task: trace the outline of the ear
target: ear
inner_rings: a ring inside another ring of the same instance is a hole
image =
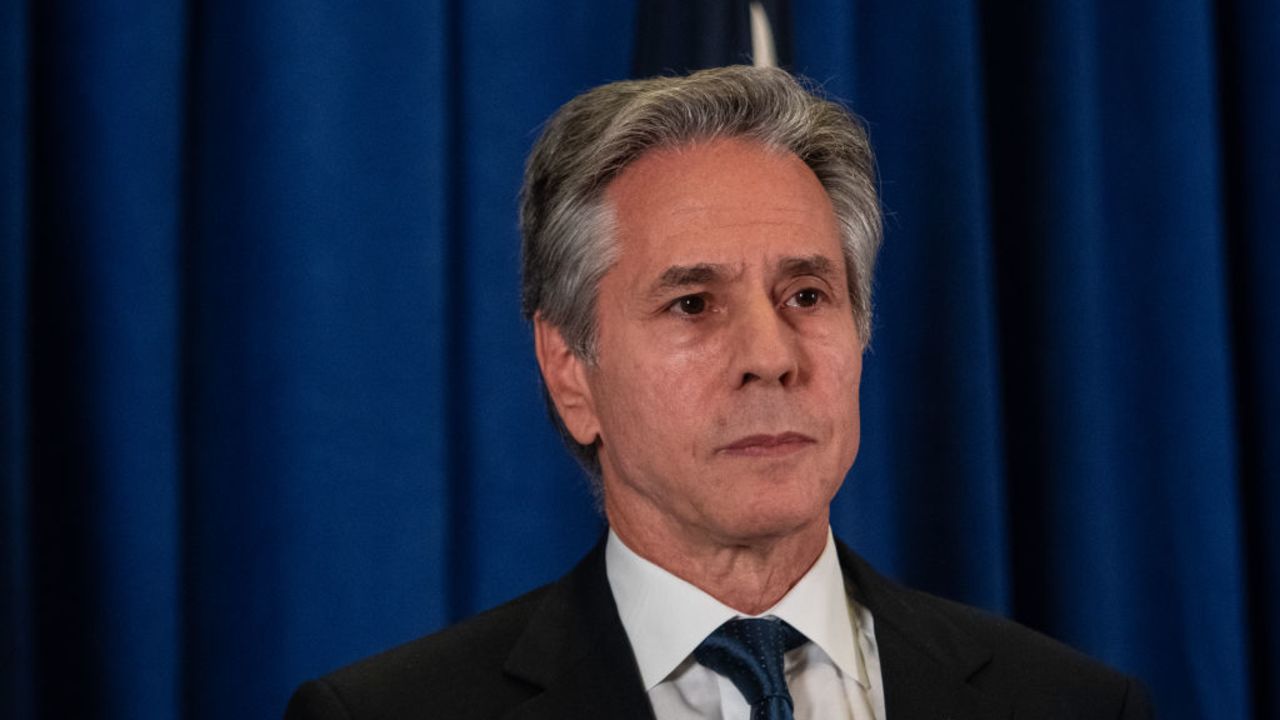
[[[588,383],[586,362],[571,350],[559,329],[544,319],[540,312],[533,319],[534,329],[535,352],[542,376],[559,414],[567,429],[577,442],[583,445],[593,445],[601,432],[593,397]]]

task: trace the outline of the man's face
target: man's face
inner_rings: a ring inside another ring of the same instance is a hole
[[[588,389],[584,411],[572,414],[571,430],[584,442],[598,434],[607,513],[612,524],[647,533],[676,533],[691,541],[730,544],[781,537],[827,520],[827,508],[855,457],[859,439],[858,391],[862,345],[852,316],[837,224],[829,199],[815,176],[801,160],[746,139],[722,139],[674,149],[650,151],[628,167],[605,191],[615,213],[619,258],[599,284],[597,364],[579,369]]]

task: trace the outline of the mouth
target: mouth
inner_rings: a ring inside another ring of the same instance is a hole
[[[769,457],[790,454],[814,445],[816,441],[810,437],[796,432],[786,432],[777,435],[759,434],[744,437],[718,449],[720,453],[734,456],[755,457]]]

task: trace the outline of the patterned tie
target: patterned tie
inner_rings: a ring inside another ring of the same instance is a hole
[[[698,662],[730,680],[744,696],[751,707],[751,720],[793,720],[792,699],[788,691],[784,674],[784,653],[804,643],[807,638],[785,622],[777,618],[755,619],[738,618],[726,622],[705,639],[693,653]]]

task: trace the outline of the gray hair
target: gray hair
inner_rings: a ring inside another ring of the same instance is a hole
[[[840,231],[852,310],[863,343],[870,339],[872,272],[881,237],[881,216],[875,184],[873,154],[863,125],[846,110],[780,69],[733,66],[700,71],[687,76],[615,82],[589,90],[568,102],[551,117],[529,156],[520,197],[520,223],[522,235],[522,308],[527,320],[538,314],[560,331],[571,351],[589,363],[596,362],[596,297],[600,280],[617,259],[610,208],[604,198],[606,186],[630,164],[649,150],[686,145],[716,138],[745,137],[799,157],[813,171],[830,198]],[[589,474],[598,479],[600,469],[596,445],[580,445],[566,429],[549,395],[545,396],[554,424]]]

